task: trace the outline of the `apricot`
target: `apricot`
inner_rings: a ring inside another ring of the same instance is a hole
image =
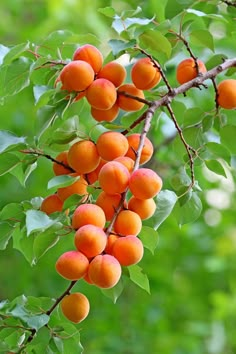
[[[128,111],[137,111],[143,108],[144,104],[145,103],[141,102],[134,98],[125,96],[123,93],[124,92],[130,95],[134,96],[138,98],[145,99],[145,97],[143,91],[139,89],[133,84],[122,84],[117,90],[117,95],[118,95],[117,99],[117,103],[119,107],[123,110]]]
[[[109,221],[111,220],[114,214],[117,207],[118,207],[121,200],[121,195],[117,193],[115,194],[107,194],[106,192],[102,191],[98,196],[96,201],[96,205],[100,206],[103,210],[105,214],[106,220]]]
[[[227,79],[220,82],[217,87],[217,102],[220,107],[227,109],[235,109],[236,107],[236,80],[234,79]]]
[[[55,162],[53,162],[53,171],[56,176],[67,174],[69,174],[74,171],[73,170],[72,167],[71,169],[68,163],[68,151],[62,151],[56,156],[55,160],[62,163],[62,164]],[[68,166],[68,168],[64,167],[67,166]]]
[[[97,109],[93,107],[91,107],[91,114],[94,119],[98,122],[106,121],[107,122],[111,122],[115,120],[119,113],[119,107],[116,102],[110,109],[105,110]]]
[[[150,169],[146,168],[139,168],[139,169],[133,172],[130,177],[129,183],[129,187],[131,192],[136,198],[141,199],[146,199],[153,198],[154,196],[158,194],[162,187],[162,179],[157,173]]]
[[[73,61],[65,65],[60,74],[60,79],[62,83],[62,89],[66,90],[70,92],[75,91],[82,91],[88,88],[92,83],[94,79],[94,71],[90,64],[84,61],[78,60],[77,61]]]
[[[136,153],[138,149],[140,141],[141,135],[142,134],[136,133],[129,135],[127,137],[129,148],[126,154],[126,155],[135,161],[136,157]],[[154,149],[152,143],[146,136],[144,140],[144,145],[141,151],[140,160],[140,164],[143,164],[150,160],[153,154]]]
[[[82,195],[80,196],[86,195],[88,194],[87,189],[88,184],[86,180],[81,176],[80,179],[79,179],[70,185],[65,187],[58,188],[57,192],[59,197],[63,202],[72,195],[75,194]]]
[[[99,254],[102,253],[106,246],[107,240],[107,236],[103,229],[99,227],[89,224],[85,224],[87,225],[82,226],[76,231],[74,239],[74,243],[78,251],[82,252],[85,256],[89,258],[94,257]]]
[[[99,164],[96,169],[87,174],[84,175],[84,177],[87,181],[90,184],[94,184],[98,179],[98,175],[103,165],[107,163],[108,162],[102,159],[101,158]]]
[[[132,196],[128,202],[128,209],[133,211],[139,215],[142,220],[144,220],[150,218],[154,213],[156,209],[156,204],[153,198],[147,199],[139,199],[133,196]]]
[[[160,72],[157,67],[155,67],[153,63],[150,59],[150,58],[145,57],[145,58],[138,59],[133,65],[131,71],[131,78],[134,85],[139,89],[143,90],[147,90],[151,89],[157,85],[160,81],[161,80],[161,76]]]
[[[78,173],[80,174],[84,174],[88,173],[92,171],[98,166],[100,161],[100,157],[98,153],[96,145],[93,141],[89,140],[82,140],[74,143],[70,148],[68,152],[68,162],[71,167]]]
[[[93,69],[95,73],[98,73],[102,67],[103,61],[103,56],[101,52],[94,46],[90,44],[85,44],[77,49],[74,53],[73,56],[73,60],[79,60],[84,61],[90,64]]]
[[[104,65],[98,73],[97,78],[104,78],[110,81],[114,84],[115,87],[119,87],[124,81],[127,75],[126,70],[122,65],[115,61],[111,61]]]
[[[109,161],[113,160],[118,157],[123,156],[125,155],[129,147],[128,141],[126,137],[121,133],[116,131],[106,131],[99,136],[97,141],[96,144],[98,152],[102,159]]]
[[[83,277],[87,271],[89,264],[88,258],[82,253],[78,251],[74,250],[70,251],[68,251],[62,254],[57,260],[55,266],[56,270],[60,275],[66,279],[71,280],[77,280]]]
[[[108,254],[103,254],[105,255],[97,255],[90,263],[88,269],[88,275],[91,280],[93,284],[101,288],[110,288],[116,285],[118,282],[121,276],[122,270],[121,271],[121,266],[117,259],[113,256]]]
[[[122,164],[116,161],[109,161],[102,167],[99,173],[98,178],[99,183],[102,190],[109,194],[123,193],[126,189],[128,186],[130,174],[127,168]]]
[[[111,233],[107,238],[107,243],[105,248],[104,251],[107,254],[111,254],[112,256],[112,252],[115,241],[121,236],[116,235]]]
[[[112,252],[113,256],[117,259],[122,266],[129,266],[135,264],[136,264],[142,259],[144,251],[143,245],[139,238],[136,237],[132,235],[127,235],[129,236],[121,237],[115,241],[113,246],[112,248]]]
[[[124,210],[120,211],[115,221],[114,225],[114,229],[115,233],[125,236],[128,235],[138,235],[138,234],[141,230],[142,226],[142,222],[140,216],[136,213],[130,210]]]
[[[117,93],[116,88],[112,82],[106,79],[101,78],[93,81],[86,91],[86,97],[89,104],[96,109],[105,110],[111,109],[111,107],[115,104],[117,97]]]
[[[85,203],[87,204],[82,204],[77,207],[74,212],[72,216],[72,226],[74,229],[78,229],[84,225],[90,224],[102,228],[105,226],[106,220],[104,212],[102,208],[97,205],[93,204]]]
[[[114,159],[114,161],[120,162],[122,164],[127,168],[130,173],[133,171],[134,165],[134,160],[127,156],[121,156]]]
[[[88,298],[83,294],[78,292],[76,293],[72,293],[68,295],[65,296],[61,301],[60,307],[61,307],[62,312],[66,318],[75,323],[79,323],[81,322],[87,317],[90,310],[90,304]]]
[[[183,84],[197,77],[197,73],[198,74],[194,59],[192,58],[189,58],[185,59],[178,64],[176,71],[176,78],[179,84]],[[200,60],[197,60],[199,71],[201,74],[205,73],[207,70],[204,63]]]
[[[57,194],[53,194],[46,197],[44,199],[41,204],[40,209],[42,211],[49,215],[55,212],[61,212],[63,209],[63,202],[59,197]]]

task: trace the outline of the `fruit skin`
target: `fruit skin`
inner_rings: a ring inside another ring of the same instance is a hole
[[[140,216],[136,213],[130,210],[122,210],[118,215],[115,221],[114,226],[114,232],[118,234],[124,236],[131,234],[136,236],[141,230],[142,226],[142,222]]]
[[[130,173],[133,171],[134,165],[134,160],[127,156],[120,156],[113,160],[119,162],[122,164],[127,168]]]
[[[66,174],[70,174],[72,171],[72,169],[64,167],[64,166],[59,164],[55,162],[53,162],[53,171],[56,177],[57,176]],[[63,163],[63,164],[68,166],[69,168],[68,159],[68,151],[62,151],[56,156],[55,160],[56,160]]]
[[[96,205],[100,206],[103,210],[107,221],[110,221],[114,215],[115,211],[119,204],[121,200],[121,194],[115,193],[117,194],[107,194],[106,192],[102,191],[98,196],[96,200]]]
[[[121,237],[115,241],[113,246],[112,248],[112,252],[113,256],[117,259],[122,266],[129,266],[135,264],[136,264],[142,259],[144,251],[143,245],[141,241],[136,237],[132,235],[127,235],[129,236]]]
[[[73,229],[78,229],[83,226],[87,224],[90,224],[102,228],[105,226],[106,220],[104,212],[98,205],[86,203],[87,204],[82,204],[77,207],[74,212],[72,216],[72,221],[71,221]]]
[[[78,251],[72,250],[73,251],[68,251],[62,254],[57,260],[55,266],[56,269],[59,274],[66,279],[71,280],[77,280],[83,277],[87,271],[89,264],[88,258],[82,253]]]
[[[110,288],[116,285],[118,282],[121,276],[122,270],[121,271],[121,266],[117,259],[113,256],[108,254],[103,254],[105,255],[99,255],[97,256],[90,262],[88,270],[88,275],[91,280],[93,284],[101,288]]]
[[[220,107],[227,109],[235,109],[236,107],[236,80],[234,79],[227,79],[220,82],[217,87],[217,102]]]
[[[104,251],[107,255],[108,254],[112,255],[112,252],[115,241],[121,236],[116,235],[111,233],[108,237],[107,239],[107,243]]]
[[[126,189],[128,186],[130,175],[130,174],[127,168],[122,164],[116,161],[109,161],[102,167],[99,173],[98,178],[99,183],[102,190],[109,194],[123,193]]]
[[[123,110],[128,111],[137,111],[143,108],[144,107],[144,103],[137,100],[133,98],[127,97],[123,94],[119,92],[123,91],[130,95],[135,96],[139,98],[145,99],[145,97],[143,91],[137,88],[136,87],[135,85],[131,84],[122,84],[117,90],[118,95],[117,99],[117,103],[119,107]]]
[[[93,141],[89,140],[82,140],[74,143],[70,148],[68,152],[68,162],[71,167],[79,174],[84,174],[88,173],[92,171],[98,166],[100,161],[100,157],[97,150],[96,145]]]
[[[99,164],[96,168],[96,169],[87,174],[84,175],[84,177],[88,183],[88,184],[92,184],[96,182],[98,179],[98,175],[103,165],[107,163],[108,162],[102,159],[101,158]]]
[[[158,67],[157,69],[149,58],[145,57],[138,60],[133,64],[131,71],[131,78],[134,85],[139,89],[144,90],[148,90],[153,88],[159,83],[161,79],[161,75],[158,69]]]
[[[58,188],[58,190],[57,192],[59,197],[63,202],[72,195],[75,194],[77,194],[82,196],[84,195],[85,197],[88,193],[87,192],[87,186],[88,184],[86,180],[81,176],[80,179],[79,179],[70,185],[65,187]]]
[[[142,200],[132,196],[128,202],[128,209],[133,211],[139,215],[142,220],[144,220],[150,218],[154,213],[156,209],[156,204],[153,198],[145,199]]]
[[[70,92],[75,91],[82,91],[88,88],[92,83],[94,79],[94,71],[90,64],[86,63],[88,62],[77,60],[79,61],[73,61],[65,65],[60,74],[59,78],[62,83],[62,89],[66,90]]]
[[[162,187],[162,179],[157,173],[150,169],[146,168],[139,168],[139,169],[133,172],[130,177],[129,182],[129,187],[131,192],[136,198],[141,199],[147,199],[152,198],[156,195],[158,194]]]
[[[91,114],[94,119],[98,122],[106,121],[107,122],[111,122],[115,120],[119,113],[119,107],[116,102],[110,109],[106,110],[97,109],[93,107],[91,107]]]
[[[85,44],[77,49],[74,53],[73,56],[73,60],[81,60],[86,62],[90,64],[93,69],[95,73],[98,73],[102,67],[103,61],[103,57],[101,52],[94,46],[90,44]]]
[[[97,141],[96,143],[98,152],[102,159],[109,161],[113,160],[118,157],[123,156],[125,155],[129,147],[128,141],[127,139],[122,133],[114,131],[106,131],[99,136]]]
[[[50,195],[44,198],[40,207],[40,210],[44,212],[49,215],[52,213],[57,212],[61,212],[63,209],[63,202],[56,193],[52,195]]]
[[[94,257],[103,252],[106,246],[107,240],[107,236],[103,230],[102,228],[92,225],[88,224],[79,228],[76,232],[74,238],[74,243],[78,251],[82,252],[86,257],[90,258]]]
[[[136,155],[135,153],[138,149],[140,141],[141,136],[142,135],[138,133],[134,133],[127,136],[128,144],[129,144],[129,148],[125,156],[127,156],[131,158],[135,161],[136,159]],[[144,145],[141,151],[140,160],[139,164],[143,164],[147,162],[151,159],[154,150],[152,142],[146,136],[144,140]]]
[[[79,323],[83,321],[88,315],[90,310],[90,304],[88,298],[83,294],[78,292],[76,293],[72,293],[68,295],[65,296],[61,301],[60,307],[61,307],[62,312],[66,318],[75,323]]]
[[[122,65],[115,61],[111,61],[104,65],[98,73],[97,78],[104,78],[112,82],[115,86],[115,87],[119,87],[124,81],[126,77],[127,74],[125,69]]]
[[[117,93],[116,88],[112,82],[106,79],[101,78],[93,81],[86,91],[86,97],[89,104],[96,109],[105,110],[111,109],[111,108],[116,102],[117,97]]]
[[[186,59],[185,59],[178,64],[176,71],[176,78],[179,84],[183,84],[197,77],[197,70],[195,66],[195,60],[194,62],[193,58],[188,58]],[[197,61],[200,73],[204,74],[207,70],[204,63],[200,60],[198,59]]]

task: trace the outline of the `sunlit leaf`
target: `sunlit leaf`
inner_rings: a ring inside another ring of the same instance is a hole
[[[26,213],[26,220],[27,236],[29,236],[32,232],[37,231],[44,231],[53,225],[54,225],[59,228],[61,226],[60,225],[56,219],[52,219],[44,213],[38,210],[27,210]]]
[[[147,275],[143,273],[142,269],[139,265],[135,264],[127,267],[131,281],[149,293],[150,293],[150,289],[149,282]]]
[[[12,133],[8,131],[1,130],[0,133],[0,153],[4,152],[2,151],[7,151],[11,150],[18,149],[24,145],[26,140],[25,137],[18,137]]]
[[[157,207],[154,215],[151,219],[151,223],[154,229],[155,230],[159,229],[158,228],[171,213],[175,205],[177,200],[177,196],[173,191],[167,190],[162,190],[158,195],[156,199],[156,203]]]
[[[222,165],[219,161],[215,160],[205,160],[205,164],[208,169],[217,174],[222,176],[226,177],[226,173]]]
[[[12,235],[13,230],[13,226],[10,223],[6,222],[0,222],[0,250],[4,250],[7,246],[10,239]]]
[[[18,44],[17,45],[11,48],[10,49],[6,55],[5,54],[4,60],[4,64],[8,64],[17,58],[28,49],[29,49],[29,42],[24,43]]]
[[[142,226],[141,232],[140,232],[138,236],[141,240],[143,244],[143,246],[149,250],[153,255],[157,246],[159,238],[159,235],[157,231],[151,227],[146,226]]]
[[[169,58],[171,54],[172,48],[170,43],[166,37],[160,32],[156,31],[148,30],[141,34],[139,38],[140,42],[140,46],[146,49],[146,50],[150,49],[156,52],[162,52],[166,54],[167,58]]]
[[[11,153],[4,153],[0,155],[0,176],[5,174],[12,170],[16,165],[20,163],[20,162],[19,158],[15,155]]]

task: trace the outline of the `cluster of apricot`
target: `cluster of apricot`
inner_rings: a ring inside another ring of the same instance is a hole
[[[76,281],[82,278],[86,281],[101,288],[111,288],[117,284],[122,274],[122,267],[136,264],[142,259],[144,251],[142,242],[138,236],[141,230],[143,220],[149,218],[154,214],[156,207],[154,199],[162,187],[162,181],[158,174],[152,170],[143,166],[151,157],[153,153],[153,146],[150,140],[146,137],[140,153],[140,168],[134,169],[135,162],[141,135],[137,133],[126,136],[116,131],[106,131],[99,136],[96,142],[89,140],[80,140],[73,143],[68,150],[59,154],[53,164],[54,175],[70,174],[78,176],[78,180],[66,187],[58,188],[57,193],[45,198],[42,203],[41,210],[48,214],[58,211],[62,211],[65,200],[74,194],[82,195],[82,201],[71,214],[71,226],[74,231],[74,249],[63,253],[56,262],[56,270],[63,277],[72,281]],[[65,296],[61,303],[61,308],[65,316],[75,322],[79,322],[87,316],[89,309],[89,302],[83,294],[78,293]],[[88,185],[101,189],[96,200],[89,203],[87,189]]]

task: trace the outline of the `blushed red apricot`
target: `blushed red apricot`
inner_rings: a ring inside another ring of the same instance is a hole
[[[136,154],[135,153],[138,149],[140,141],[141,136],[142,135],[138,133],[134,133],[127,136],[128,144],[129,144],[129,148],[126,154],[126,156],[130,157],[131,158],[135,161],[136,157]],[[146,137],[145,137],[144,141],[144,145],[141,151],[140,160],[140,164],[143,164],[147,162],[151,159],[154,150],[152,142]]]
[[[100,157],[98,153],[96,145],[93,141],[89,140],[82,140],[75,142],[70,148],[68,152],[68,162],[71,167],[78,173],[80,174],[84,174],[88,173],[92,171],[98,166],[100,161]]]
[[[192,58],[189,58],[185,59],[178,64],[176,71],[176,77],[179,84],[183,84],[197,77],[197,73],[198,74],[194,59]],[[199,73],[205,73],[207,70],[204,63],[200,60],[198,58],[197,63],[198,63]]]
[[[83,277],[87,271],[89,266],[89,262],[87,257],[82,253],[78,251],[72,250],[73,251],[68,251],[62,254],[57,260],[55,266],[57,271],[60,275],[66,279],[71,280],[77,280]]]
[[[106,220],[109,221],[111,220],[114,214],[117,207],[118,207],[121,200],[121,195],[117,193],[115,194],[107,194],[106,192],[102,191],[98,196],[96,200],[96,205],[100,206],[103,210],[105,214]]]
[[[94,71],[90,64],[84,61],[79,60],[77,61],[73,61],[65,65],[60,74],[60,80],[62,83],[62,89],[66,90],[70,92],[75,91],[82,91],[88,88],[92,83],[94,79]]]
[[[98,152],[102,159],[109,161],[113,160],[118,157],[123,156],[125,155],[129,147],[128,141],[126,137],[122,133],[115,131],[106,131],[99,136],[96,143],[97,149]]]
[[[139,59],[133,64],[131,71],[131,77],[132,81],[137,88],[143,90],[148,90],[153,88],[159,83],[161,79],[161,75],[160,72],[157,67],[155,67],[152,61],[147,57]]]
[[[98,205],[86,203],[87,204],[82,204],[77,207],[74,212],[72,216],[72,226],[74,229],[78,229],[84,225],[90,224],[102,228],[105,226],[106,220],[104,212]]]
[[[81,226],[76,232],[74,238],[74,242],[76,247],[78,251],[82,252],[86,257],[91,258],[96,256],[101,253],[102,253],[106,246],[107,240],[107,236],[101,227],[99,227],[89,224],[88,224]]]
[[[86,180],[81,176],[80,179],[79,179],[70,185],[69,185],[65,187],[58,188],[57,192],[59,197],[63,202],[72,195],[77,194],[82,196],[84,195],[85,197],[88,193],[87,192],[87,188],[88,184]]]
[[[55,160],[62,163],[62,164],[54,162],[53,163],[53,171],[56,176],[67,174],[69,174],[73,171],[72,168],[69,167],[68,160],[68,151],[62,151],[56,156]],[[64,167],[67,166],[68,166],[68,168]]]
[[[63,209],[63,202],[56,193],[52,195],[50,195],[44,198],[40,207],[40,210],[44,212],[49,215],[55,212],[61,212]]]
[[[98,178],[99,183],[102,190],[109,194],[123,193],[126,189],[128,186],[130,174],[127,168],[122,164],[116,161],[109,161],[102,167],[99,173]]]
[[[122,270],[121,271],[121,266],[117,259],[113,256],[108,254],[103,254],[105,255],[99,255],[94,258],[93,259],[90,263],[88,269],[88,275],[91,280],[93,284],[101,288],[111,288],[117,284],[121,276]]]
[[[107,122],[111,122],[115,120],[119,113],[119,107],[116,102],[110,109],[105,110],[97,109],[93,107],[91,107],[91,114],[94,119],[98,122],[106,121]]]
[[[97,78],[104,78],[112,82],[115,86],[115,87],[119,87],[124,81],[126,77],[126,70],[122,65],[115,61],[110,61],[112,62],[109,62],[102,67],[97,76]]]
[[[112,256],[112,252],[115,241],[121,236],[116,235],[111,233],[107,238],[107,243],[105,248],[104,251],[107,254],[111,254]]]
[[[139,238],[136,237],[132,235],[127,235],[129,236],[121,237],[115,241],[113,246],[112,249],[112,253],[114,257],[118,260],[121,265],[125,266],[129,266],[135,264],[136,264],[142,259],[144,251],[143,245]]]
[[[217,102],[220,107],[227,109],[235,109],[236,107],[236,80],[234,79],[227,79],[220,82],[217,87]]]
[[[123,110],[128,111],[137,111],[143,108],[144,104],[144,103],[139,101],[134,98],[125,96],[123,93],[124,92],[138,98],[145,99],[145,97],[143,91],[139,89],[133,84],[122,84],[117,90],[118,97],[117,98],[117,103],[119,107]]]
[[[116,88],[112,82],[108,80],[101,78],[93,81],[86,91],[86,97],[89,104],[93,107],[100,110],[106,110],[111,109],[111,107],[115,104],[117,97],[117,93]]]
[[[114,159],[114,161],[120,162],[122,164],[127,168],[130,173],[133,171],[134,165],[134,160],[127,156],[121,156]]]
[[[130,210],[121,210],[118,215],[115,221],[114,226],[114,230],[117,234],[125,236],[128,235],[138,235],[138,234],[141,230],[142,226],[142,222],[140,216],[136,213]]]
[[[133,211],[139,215],[142,220],[144,220],[150,218],[154,213],[156,209],[156,204],[153,198],[147,199],[139,199],[133,196],[132,196],[128,202],[128,209]]]
[[[90,304],[87,297],[84,294],[76,292],[78,293],[72,293],[68,295],[65,296],[61,301],[60,305],[62,312],[66,318],[75,323],[79,323],[83,321],[88,315],[90,308]]]
[[[129,187],[131,192],[136,198],[141,199],[146,199],[153,198],[154,196],[158,194],[162,187],[162,179],[157,173],[150,169],[146,168],[139,168],[139,169],[133,172],[130,177],[129,183]]]
[[[99,49],[94,46],[90,44],[86,44],[76,49],[76,50],[73,55],[73,60],[78,61],[76,60],[81,60],[86,62],[90,64],[93,69],[95,73],[98,73],[102,67],[103,61],[103,56]]]

